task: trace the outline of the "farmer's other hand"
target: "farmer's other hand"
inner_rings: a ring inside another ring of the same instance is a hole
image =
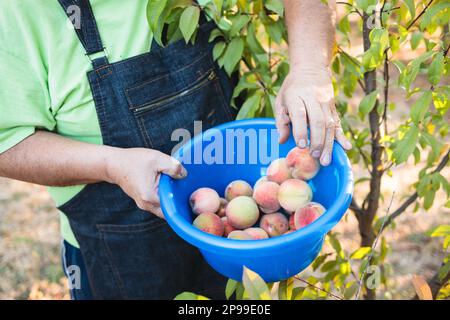
[[[186,170],[179,161],[161,152],[154,150],[142,148],[132,148],[128,149],[118,149],[107,158],[107,168],[108,182],[119,185],[126,194],[132,198],[140,209],[150,212],[161,218],[164,218],[160,205],[160,200],[158,194],[158,187],[161,173],[166,174],[176,179],[180,179],[187,176]]]
[[[346,150],[351,149],[351,144],[344,135],[338,114],[335,107],[334,95],[331,77],[331,70],[328,68],[315,68],[310,70],[304,69],[292,69],[281,86],[279,93],[276,100],[276,125],[280,135],[280,143],[284,143],[290,137],[290,123],[292,126],[293,136],[298,147],[303,148],[307,147],[307,126],[309,123],[310,131],[310,151],[312,156],[319,159],[322,165],[327,166],[331,162],[331,158],[334,139]]]

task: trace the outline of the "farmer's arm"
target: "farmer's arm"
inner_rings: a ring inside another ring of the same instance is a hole
[[[280,133],[280,143],[285,142],[289,136],[291,123],[295,141],[299,147],[304,148],[307,144],[307,123],[309,123],[311,136],[310,147],[311,153],[314,157],[319,158],[322,165],[330,164],[334,138],[346,149],[350,149],[351,145],[344,135],[334,103],[334,94],[332,85],[330,65],[335,33],[335,0],[328,0],[328,6],[319,0],[284,0],[286,25],[288,31],[290,71],[281,88],[276,101],[276,113],[277,127]]]
[[[0,176],[50,186],[63,186],[92,183],[105,181],[119,185],[129,196],[133,198],[141,209],[150,211],[162,217],[157,190],[160,173],[166,173],[175,178],[183,178],[186,174],[185,170],[180,163],[169,156],[155,150],[139,148],[124,149],[86,143],[68,139],[47,131],[38,131],[8,150],[0,154]]]

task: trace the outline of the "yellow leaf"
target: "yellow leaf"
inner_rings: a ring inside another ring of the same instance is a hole
[[[420,300],[433,300],[431,290],[429,286],[423,277],[418,275],[413,275],[413,277],[412,281],[416,292]]]

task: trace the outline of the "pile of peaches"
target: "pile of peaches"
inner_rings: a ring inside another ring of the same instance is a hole
[[[300,229],[315,221],[326,209],[319,203],[311,202],[313,194],[311,188],[306,182],[311,179],[318,173],[320,166],[319,161],[311,156],[308,148],[302,149],[295,147],[290,151],[286,157],[277,159],[270,163],[265,176],[261,178],[252,186],[244,180],[236,180],[231,182],[224,191],[224,198],[220,198],[218,192],[210,188],[200,188],[191,194],[189,201],[193,214],[197,216],[192,223],[195,227],[207,233],[222,237],[240,240],[258,240],[290,233]]]

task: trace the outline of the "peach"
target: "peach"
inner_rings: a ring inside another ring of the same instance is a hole
[[[280,209],[280,205],[278,201],[278,194],[279,186],[277,183],[270,181],[260,181],[255,187],[253,195],[253,198],[259,206],[261,211],[265,213],[271,213],[275,212]]]
[[[255,183],[253,187],[254,191],[260,183],[268,181],[267,176],[262,176],[264,177],[259,178]]]
[[[295,213],[294,216],[295,229],[300,229],[308,225],[317,219],[318,217],[324,213],[326,209],[320,204],[315,202],[311,202],[303,206],[298,208]]]
[[[252,237],[252,239],[256,240],[265,239],[269,238],[268,233],[267,235],[266,231],[261,228],[255,227],[251,227],[253,228],[248,228],[244,230],[244,231]]]
[[[298,208],[306,204],[311,201],[312,197],[312,191],[308,184],[302,180],[292,179],[288,179],[280,185],[278,193],[278,200],[282,208],[289,212],[294,212]]]
[[[228,238],[230,239],[241,240],[252,240],[253,238],[247,233],[243,231],[239,230],[235,230],[228,234]]]
[[[241,180],[236,180],[234,181],[233,181],[229,184],[228,185],[225,190],[225,197],[227,201],[230,201],[235,198],[239,196],[252,196],[253,191],[251,186],[245,181]]]
[[[291,171],[291,170],[287,164],[287,162],[285,158],[280,158],[271,162],[271,163],[268,168],[266,173],[267,175],[267,179],[270,181],[276,182],[276,183],[280,184],[286,180],[292,178]]]
[[[291,214],[289,220],[289,226],[290,230],[294,230],[292,231],[296,230],[294,218],[295,214]]]
[[[220,198],[220,206],[217,212],[215,213],[220,217],[224,217],[225,215],[226,205],[227,207],[228,201],[226,199],[222,198]]]
[[[210,188],[200,188],[191,194],[190,199],[190,204],[193,212],[198,215],[205,213],[213,213],[217,212],[220,206],[220,200],[219,196],[216,191]]]
[[[286,163],[291,169],[292,178],[293,177],[297,179],[308,180],[312,179],[318,172],[320,168],[320,165],[318,160],[311,156],[309,148],[301,149],[295,146],[288,154],[286,158]]]
[[[243,229],[248,228],[254,225],[257,221],[259,217],[259,212],[258,207],[255,201],[251,197],[245,196],[238,196],[229,202],[226,208],[226,214],[228,221],[230,225],[237,229]]]
[[[266,231],[269,236],[272,237],[278,236],[285,233],[288,229],[289,227],[289,223],[286,217],[281,213],[271,213],[269,214],[265,214],[261,219],[260,223],[260,227],[265,231]]]
[[[224,225],[224,235],[225,237],[229,235],[228,234],[232,232],[233,231],[237,230],[231,226],[228,222],[228,220],[226,216],[222,217],[221,219]]]
[[[199,215],[198,215],[193,222],[193,225],[197,228],[207,233],[212,234],[218,236],[222,236],[224,232],[224,225],[222,221],[216,214],[212,213],[203,213]]]

